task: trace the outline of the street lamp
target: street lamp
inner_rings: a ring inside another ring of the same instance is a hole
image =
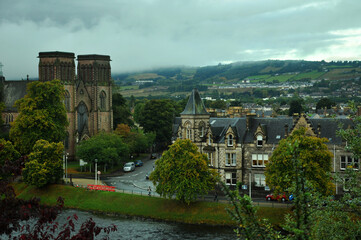
[[[95,185],[97,185],[97,164],[98,160],[96,158],[95,160]]]
[[[66,183],[68,181],[67,172],[67,162],[69,154],[70,153],[66,153],[65,160],[65,171]]]

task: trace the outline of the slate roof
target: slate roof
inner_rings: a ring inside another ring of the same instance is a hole
[[[26,88],[28,83],[33,82],[33,81],[26,80],[22,80],[20,81],[4,81],[4,95],[5,111],[16,112],[17,110],[14,106],[15,101],[22,98],[26,95]]]
[[[190,96],[187,104],[184,110],[181,114],[186,115],[209,115],[209,113],[207,112],[203,102],[197,89],[193,89],[193,90]]]
[[[250,118],[250,125],[248,130],[246,124],[247,120],[246,117],[241,118],[210,118],[210,125],[214,142],[219,143],[225,143],[225,135],[229,127],[231,127],[237,139],[237,143],[246,144],[253,143],[255,139],[255,134],[258,126],[261,126],[266,135],[266,144],[278,144],[280,140],[286,138],[286,130],[288,135],[290,134],[294,126],[292,117],[282,117],[272,118],[266,117],[262,118],[256,117]],[[350,119],[339,119],[326,118],[322,119],[307,119],[316,135],[320,125],[321,138],[326,138],[330,141],[326,144],[334,144],[338,145],[342,144],[342,139],[337,134],[340,124],[342,124],[344,129],[354,125]],[[174,120],[173,129],[174,136],[176,139],[176,134],[181,124],[181,118],[179,117]]]
[[[293,125],[293,121],[292,117],[286,117],[288,118],[283,117],[277,118],[259,118],[255,117],[255,118],[250,119],[250,124],[249,129],[246,134],[244,141],[244,143],[253,143],[254,141],[254,135],[259,125],[263,128],[266,134],[266,140],[267,144],[277,144],[281,139],[285,138],[285,125],[288,125],[287,132],[288,133],[290,133],[290,131]]]

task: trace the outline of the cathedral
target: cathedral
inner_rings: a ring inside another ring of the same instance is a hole
[[[67,131],[67,137],[64,141],[65,150],[68,154],[70,159],[75,158],[75,149],[77,143],[94,135],[101,131],[108,132],[112,131],[113,122],[112,103],[112,86],[111,75],[110,56],[106,55],[98,55],[94,54],[77,56],[77,67],[75,64],[75,53],[54,51],[55,52],[40,52],[38,57],[39,59],[39,81],[48,81],[58,79],[64,84],[65,92],[65,97],[64,102],[67,113],[69,124]],[[26,86],[29,80],[15,81],[6,81],[2,78],[3,92],[3,100],[5,103],[5,109],[2,116],[4,120],[5,127],[9,127],[11,122],[15,120],[18,114],[14,105],[15,101],[25,96],[26,92]]]

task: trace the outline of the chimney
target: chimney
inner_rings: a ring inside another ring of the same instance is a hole
[[[293,123],[294,125],[297,121],[299,117],[299,113],[293,113]]]
[[[288,137],[288,124],[285,124],[284,128],[285,130],[285,137]]]
[[[252,120],[256,115],[256,113],[247,113],[246,118],[246,125],[248,131],[252,126]]]

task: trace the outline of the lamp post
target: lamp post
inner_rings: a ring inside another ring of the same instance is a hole
[[[98,160],[96,158],[95,160],[95,185],[97,185],[97,164]]]
[[[66,153],[65,158],[65,171],[66,183],[68,181],[67,170],[67,162],[69,153]]]

